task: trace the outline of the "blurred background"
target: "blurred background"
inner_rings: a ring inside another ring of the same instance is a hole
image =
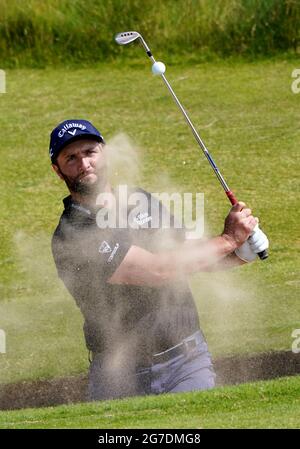
[[[153,0],[149,2],[138,0],[29,0],[25,2],[21,0],[1,0],[0,9],[0,61],[3,67],[18,67],[22,66],[41,67],[50,64],[55,65],[59,63],[66,65],[73,63],[88,64],[101,61],[112,61],[121,56],[127,58],[137,54],[137,48],[133,49],[131,54],[123,52],[113,41],[112,36],[118,32],[137,28],[141,34],[150,38],[153,50],[163,50],[170,60],[185,56],[194,61],[209,60],[217,56],[222,57],[236,55],[251,57],[269,56],[282,52],[297,52],[300,35],[299,25],[300,17],[300,3],[296,0]]]

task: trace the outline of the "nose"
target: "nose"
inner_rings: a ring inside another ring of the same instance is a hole
[[[82,157],[80,161],[80,167],[83,171],[87,170],[90,166],[90,162],[88,157]]]

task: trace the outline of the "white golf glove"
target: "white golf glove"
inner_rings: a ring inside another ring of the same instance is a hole
[[[251,262],[255,260],[257,254],[265,250],[269,247],[269,242],[267,237],[260,228],[256,225],[253,232],[249,238],[240,247],[235,250],[235,254],[242,260],[246,262]]]
[[[257,224],[253,232],[248,240],[250,246],[253,252],[258,253],[259,253],[269,248],[269,242],[267,237]]]

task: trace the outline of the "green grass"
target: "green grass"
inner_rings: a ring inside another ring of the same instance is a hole
[[[177,190],[183,192],[205,192],[206,233],[221,233],[223,220],[229,209],[229,205],[209,166],[199,151],[188,128],[161,81],[151,76],[147,60],[142,55],[139,62],[105,64],[84,69],[7,70],[7,93],[0,96],[1,116],[0,156],[1,178],[0,315],[0,329],[6,330],[7,354],[0,354],[0,382],[51,377],[84,372],[88,363],[81,330],[82,320],[79,311],[57,278],[50,250],[50,239],[62,208],[61,200],[67,191],[51,170],[47,154],[49,133],[58,122],[66,118],[83,117],[92,120],[108,140],[121,131],[127,133],[138,148],[139,166],[135,177],[131,159],[124,159],[125,174],[122,180],[132,181],[153,192]],[[188,65],[169,65],[166,73],[175,91],[185,106],[229,184],[239,197],[251,206],[269,237],[271,246],[269,259],[226,274],[200,274],[193,277],[191,283],[200,313],[201,323],[214,357],[223,356],[227,354],[291,349],[293,329],[300,327],[299,278],[299,228],[298,217],[299,195],[299,96],[291,92],[291,71],[299,65],[298,60],[276,59],[254,63],[223,62]],[[163,60],[169,62],[165,53]]]
[[[211,391],[170,394],[91,403],[35,409],[5,412],[0,412],[0,428],[95,428],[99,429],[122,428],[187,428],[191,429],[220,428],[300,428],[300,399],[299,395],[300,383],[300,377],[293,378],[282,378],[275,381],[261,382],[233,387],[219,388]]]
[[[196,60],[207,60],[218,56],[240,55],[251,57],[289,51],[296,53],[299,43],[300,4],[294,0],[206,0],[154,0],[150,2],[143,0],[49,0],[42,1],[36,0],[2,0],[0,14],[0,61],[5,67],[38,66],[64,64],[89,63],[101,60],[111,60],[122,55],[129,58],[139,53],[134,48],[125,52],[114,43],[113,36],[118,32],[133,29],[142,33],[156,53],[163,48],[169,54],[192,54]]]

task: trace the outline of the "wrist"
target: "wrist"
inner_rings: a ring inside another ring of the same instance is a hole
[[[238,247],[238,246],[235,240],[229,235],[225,233],[224,233],[220,236],[224,243],[224,252],[225,250],[226,254],[230,254],[234,252]]]
[[[243,261],[247,263],[250,263],[254,261],[257,257],[257,255],[251,248],[248,241],[246,241],[238,248],[235,251],[236,256],[237,256]]]

